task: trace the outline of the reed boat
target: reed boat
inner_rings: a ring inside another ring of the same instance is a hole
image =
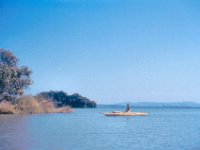
[[[141,112],[125,112],[113,111],[115,112],[102,113],[106,116],[147,116],[148,114],[149,113]]]

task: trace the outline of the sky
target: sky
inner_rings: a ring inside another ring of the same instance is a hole
[[[78,93],[100,103],[139,102],[147,101],[150,102],[176,102],[189,101],[200,102],[200,13],[200,2],[197,0],[8,0],[0,0],[0,47],[9,50],[18,57],[20,66],[29,66],[33,72],[32,77],[34,84],[26,90],[26,94],[34,94],[44,91],[55,90],[57,91],[61,90],[65,91],[69,94]]]

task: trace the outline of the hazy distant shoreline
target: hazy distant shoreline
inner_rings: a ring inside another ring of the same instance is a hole
[[[167,103],[151,102],[138,102],[136,103],[130,103],[132,107],[137,108],[200,108],[200,104],[199,103],[191,102],[175,102],[169,103],[165,102]],[[117,108],[124,108],[128,102],[127,103],[123,103],[109,104],[98,104],[98,108],[108,108],[112,107]]]

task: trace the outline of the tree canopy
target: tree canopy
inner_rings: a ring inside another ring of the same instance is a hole
[[[4,100],[11,101],[15,101],[17,97],[21,96],[26,88],[33,83],[30,77],[32,72],[27,66],[21,66],[21,68],[18,64],[18,60],[19,61],[11,52],[4,49],[0,49],[0,102]]]
[[[66,93],[62,91],[51,91],[47,92],[42,92],[37,95],[37,97],[42,97],[49,100],[53,100],[58,107],[67,106],[71,106],[73,108],[95,108],[97,105],[95,101],[92,101],[87,98],[80,95],[76,93],[71,95],[69,95]]]

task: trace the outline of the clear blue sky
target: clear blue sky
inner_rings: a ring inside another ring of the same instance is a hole
[[[130,101],[134,102],[145,101],[170,102],[175,101],[193,101],[200,102],[200,2],[197,0],[8,0],[0,0],[0,47],[10,50],[20,59],[20,65],[27,65],[34,71],[32,76],[34,83],[26,92],[34,94],[41,91],[56,90],[63,90],[70,94],[76,92],[100,103],[112,103]]]

